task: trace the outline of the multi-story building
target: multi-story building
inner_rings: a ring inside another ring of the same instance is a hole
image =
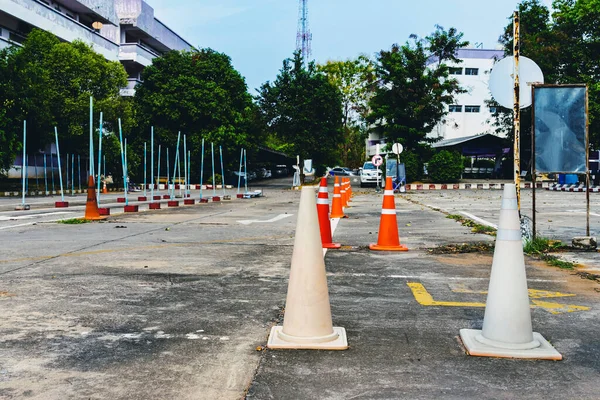
[[[504,57],[504,51],[496,50],[472,48],[464,48],[458,50],[457,57],[462,63],[449,63],[451,77],[457,79],[461,87],[465,89],[465,93],[457,95],[454,104],[448,106],[448,113],[442,122],[437,125],[427,136],[438,139],[454,139],[495,132],[490,122],[494,110],[489,108],[486,103],[491,97],[488,87],[489,78],[494,63]],[[382,147],[386,144],[386,139],[372,133],[367,140],[367,156],[375,155],[377,143]],[[436,61],[432,59],[432,63]]]
[[[122,62],[129,76],[128,86],[122,89],[121,94],[125,96],[133,96],[135,86],[140,80],[140,75],[143,68],[151,64],[152,59],[170,50],[188,50],[194,47],[155,17],[153,8],[142,0],[0,0],[0,48],[15,44],[19,46],[34,27],[51,32],[64,41],[81,40],[91,45],[95,51],[112,61],[118,60]]]

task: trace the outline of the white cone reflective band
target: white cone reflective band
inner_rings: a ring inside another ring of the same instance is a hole
[[[397,214],[397,211],[394,209],[382,209],[382,210],[381,214],[388,215],[393,215]]]

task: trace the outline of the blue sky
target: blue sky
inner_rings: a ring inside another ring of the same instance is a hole
[[[371,55],[382,49],[387,49],[394,43],[404,43],[412,33],[425,37],[434,30],[434,25],[438,24],[447,29],[452,26],[465,33],[465,38],[472,43],[483,42],[485,48],[494,48],[497,44],[497,39],[519,1],[513,0],[499,0],[487,2],[468,0],[309,0],[309,17],[313,40],[312,44],[313,58],[318,62],[351,58],[363,53]],[[197,47],[209,47],[229,55],[235,67],[245,77],[251,93],[266,81],[273,81],[281,67],[283,59],[291,56],[295,49],[298,13],[298,0],[146,0],[155,10],[155,16]],[[544,0],[548,5],[551,0]]]

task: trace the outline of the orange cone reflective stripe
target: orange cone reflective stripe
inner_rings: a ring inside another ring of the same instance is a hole
[[[394,196],[392,182],[392,177],[387,177],[383,201],[383,205],[381,214],[380,225],[377,244],[372,244],[368,247],[372,250],[391,251],[408,251],[407,247],[400,244],[397,221]]]
[[[340,187],[339,181],[339,177],[335,176],[334,191],[332,203],[332,208],[330,218],[345,218],[346,216],[344,215]]]
[[[323,248],[334,249],[340,248],[342,246],[336,243],[332,243],[332,239],[331,224],[329,216],[329,207],[327,183],[326,177],[323,177],[320,184],[317,201],[317,208],[320,230],[321,239]]]

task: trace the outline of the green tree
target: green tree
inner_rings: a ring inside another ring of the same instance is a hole
[[[0,79],[5,94],[4,101],[7,118],[0,125],[5,132],[22,132],[22,120],[27,120],[28,132],[28,152],[43,148],[54,141],[53,127],[57,125],[61,143],[61,151],[65,153],[82,152],[87,148],[89,140],[89,96],[95,98],[95,122],[100,111],[104,112],[105,128],[114,131],[117,115],[129,122],[131,116],[123,113],[128,110],[127,101],[119,95],[119,90],[127,84],[126,72],[120,63],[108,61],[101,55],[94,52],[90,46],[80,41],[70,43],[62,42],[50,33],[35,29],[28,36],[22,47],[13,47],[0,53],[2,73]]]
[[[374,65],[368,57],[362,55],[357,58],[343,61],[329,61],[325,64],[317,66],[318,70],[325,73],[331,83],[338,88],[342,96],[342,108],[343,112],[342,127],[344,134],[344,139],[341,145],[341,156],[343,164],[347,166],[360,166],[365,158],[365,142],[367,130],[365,122],[368,111],[368,102],[374,91],[375,73]]]
[[[210,49],[203,49],[196,51],[171,51],[155,59],[152,65],[145,68],[142,74],[143,83],[137,86],[135,99],[139,128],[137,132],[136,145],[141,149],[143,141],[150,141],[150,127],[154,125],[155,141],[174,150],[178,131],[187,136],[187,148],[192,151],[192,159],[198,161],[203,138],[209,147],[211,142],[223,146],[223,151],[232,163],[239,151],[240,147],[253,148],[262,142],[262,131],[256,121],[256,110],[244,79],[232,65],[230,57]],[[193,169],[193,176],[200,173]]]
[[[434,155],[430,160],[427,167],[429,176],[433,182],[440,183],[445,183],[458,182],[463,171],[463,160],[460,153],[443,150]]]
[[[408,42],[401,46],[394,44],[390,51],[381,51],[377,58],[376,72],[378,80],[378,87],[370,102],[371,112],[367,119],[373,130],[390,143],[398,142],[422,159],[429,153],[430,143],[435,140],[426,137],[447,113],[447,105],[452,103],[455,95],[464,92],[455,79],[449,78],[449,69],[445,62],[453,60],[458,47],[467,43],[459,41],[463,34],[457,34],[452,30],[452,38],[438,28],[429,41],[416,40],[412,43]],[[436,62],[429,62],[437,54],[439,58]]]
[[[297,52],[292,59],[285,59],[282,68],[274,83],[268,82],[262,85],[259,92],[258,103],[269,133],[281,143],[287,143],[292,154],[297,154],[303,159],[312,159],[316,166],[320,169],[327,165],[334,165],[339,159],[339,144],[343,140],[342,125],[343,114],[342,109],[342,96],[337,87],[330,83],[326,75],[318,71],[314,63],[309,63],[308,67],[304,69],[302,57]]]
[[[583,83],[588,84],[589,94],[589,121],[590,141],[591,147],[600,148],[600,69],[597,61],[600,54],[600,31],[597,24],[600,19],[600,0],[554,0],[553,5],[553,14],[540,0],[524,0],[518,6],[520,16],[521,42],[520,47],[522,55],[530,58],[538,64],[544,73],[545,83],[554,84]],[[510,138],[514,135],[512,115],[511,110],[500,109],[494,116],[497,130],[507,133]],[[521,149],[529,149],[531,141],[531,112],[529,108],[522,111],[521,120]],[[513,37],[512,15],[499,42],[504,46],[506,55],[512,55]],[[522,153],[522,161],[527,162],[524,158]]]

